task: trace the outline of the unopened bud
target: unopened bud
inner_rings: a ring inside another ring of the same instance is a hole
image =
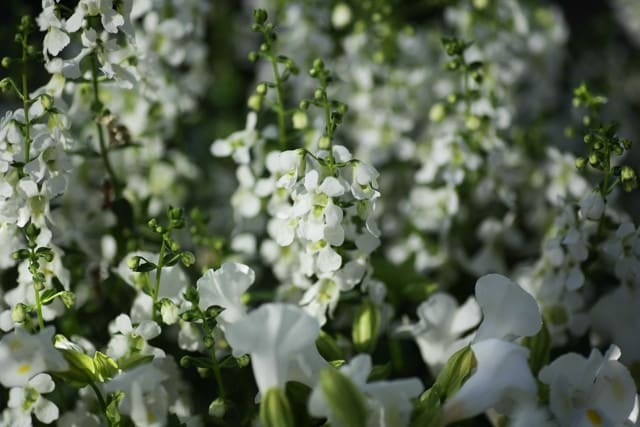
[[[268,390],[262,399],[260,407],[260,419],[264,427],[294,427],[295,425],[294,419],[290,405],[286,395],[283,389],[275,387]]]
[[[380,308],[371,301],[366,300],[359,308],[355,316],[352,328],[352,339],[355,347],[358,352],[362,352],[371,353],[375,348],[380,327]]]

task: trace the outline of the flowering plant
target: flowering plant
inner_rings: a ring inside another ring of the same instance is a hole
[[[640,10],[632,0],[611,0],[606,23],[593,30],[602,50],[579,44],[590,21],[575,25],[575,10],[558,2],[498,0],[400,2],[395,0],[336,1],[44,0],[12,4],[5,20],[26,13],[0,29],[2,41],[16,40],[1,60],[0,186],[0,427],[56,423],[62,426],[321,426],[370,427],[471,425],[520,426],[640,426],[637,385],[640,381],[640,223],[635,195],[639,156],[632,143],[640,129],[632,118],[639,101],[636,54],[640,37]]]

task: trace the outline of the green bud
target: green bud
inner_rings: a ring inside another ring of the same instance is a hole
[[[188,356],[184,356],[180,359],[179,363],[182,368],[189,368],[191,365],[191,358]]]
[[[248,55],[248,59],[250,62],[254,62],[257,61],[258,57],[259,56],[257,52],[254,51],[250,51]]]
[[[255,92],[260,95],[265,95],[267,92],[268,88],[266,84],[265,83],[261,83],[257,85],[256,90]]]
[[[185,267],[189,267],[192,265],[196,262],[196,258],[194,254],[189,251],[185,251],[180,254],[181,261],[182,263]]]
[[[309,107],[309,101],[305,100],[301,100],[299,104],[299,108],[302,110],[307,110]]]
[[[13,259],[18,260],[23,260],[28,259],[30,255],[30,251],[26,249],[21,249],[12,253],[12,255]]]
[[[160,311],[163,322],[168,325],[173,325],[178,321],[179,317],[178,309],[176,305],[170,300],[165,298],[160,301]]]
[[[46,94],[45,94],[41,96],[41,103],[45,110],[49,110],[52,108],[53,104],[53,99],[50,95]]]
[[[455,94],[449,94],[447,97],[447,102],[451,104],[453,104],[457,102],[458,96]]]
[[[348,105],[340,102],[338,105],[337,109],[339,113],[343,115],[347,113],[348,109]]]
[[[10,79],[7,77],[0,80],[0,91],[5,92],[9,90],[10,90],[11,86]]]
[[[444,118],[446,114],[446,109],[443,103],[435,103],[431,108],[429,112],[429,119],[433,122],[441,122]]]
[[[158,227],[158,223],[156,219],[154,217],[147,222],[148,227],[154,230]]]
[[[209,415],[215,418],[220,418],[220,419],[224,417],[226,413],[226,405],[223,399],[219,398],[213,400],[209,406],[208,411]]]
[[[308,114],[303,111],[296,111],[291,118],[291,120],[293,123],[293,128],[296,129],[306,129],[309,125],[309,118],[308,120],[307,115]]]
[[[316,340],[316,346],[320,354],[328,361],[345,359],[342,350],[338,346],[336,341],[328,334],[321,329],[319,336]]]
[[[262,26],[258,24],[252,24],[251,26],[251,30],[255,32],[260,32],[262,28]]]
[[[331,141],[328,136],[324,135],[319,139],[318,144],[318,148],[324,150],[330,149],[329,148],[331,144]]]
[[[197,305],[199,301],[199,294],[197,288],[193,287],[188,287],[190,288],[187,288],[183,295],[184,299]]]
[[[534,375],[536,377],[540,369],[549,363],[551,347],[551,337],[544,322],[540,330],[536,335],[528,337],[524,337],[522,341],[522,345],[530,350],[529,360],[529,364]]]
[[[478,10],[482,10],[486,9],[489,3],[489,0],[473,0],[473,6]]]
[[[592,166],[596,166],[599,162],[599,160],[597,154],[593,153],[589,156],[588,160],[590,165]]]
[[[313,68],[319,70],[323,70],[324,68],[324,63],[322,59],[320,58],[318,58],[314,60],[313,64]]]
[[[592,121],[590,116],[584,116],[582,119],[583,125],[586,126],[590,126],[591,122]]]
[[[256,94],[254,94],[249,97],[247,104],[248,108],[254,111],[259,111],[261,110],[264,97],[260,95]]]
[[[29,309],[26,305],[22,303],[19,303],[13,308],[12,313],[12,319],[14,323],[21,324],[25,322],[28,319],[30,310]]]
[[[260,51],[265,52],[266,52],[269,50],[269,46],[265,43],[262,43],[260,46]]]
[[[352,339],[355,347],[358,352],[372,353],[375,348],[380,327],[380,310],[378,306],[371,301],[367,300],[361,304],[355,316],[352,328]]]
[[[35,241],[39,235],[40,231],[36,225],[30,222],[25,228],[25,233],[29,241]]]
[[[471,115],[467,116],[466,121],[465,123],[468,130],[473,131],[478,130],[480,127],[482,122],[481,121],[479,117],[475,115]]]
[[[261,25],[265,23],[268,18],[268,14],[266,10],[262,9],[258,8],[260,9],[255,9],[253,12],[254,20],[256,23]]]
[[[9,68],[10,65],[12,61],[13,60],[9,57],[3,57],[0,63],[1,63],[2,67],[7,68]]]
[[[68,291],[65,291],[60,293],[59,297],[67,309],[71,308],[74,304],[76,299],[76,295],[72,292]]]
[[[577,157],[575,161],[576,168],[579,170],[584,170],[585,166],[586,168],[587,160],[583,157]]]
[[[169,220],[174,221],[183,219],[183,209],[178,207],[170,207],[167,213]]]
[[[367,418],[368,414],[364,397],[361,392],[353,383],[350,379],[333,368],[325,368],[320,373],[319,378],[320,386],[326,401],[336,421],[336,425],[341,425],[353,427],[365,427],[367,424]]]
[[[38,257],[43,259],[47,262],[51,262],[52,261],[54,257],[54,253],[52,249],[47,247],[41,247],[37,249],[36,254]]]
[[[179,243],[173,240],[171,240],[169,244],[169,248],[170,248],[172,252],[176,252],[180,250],[180,246]]]
[[[455,59],[446,64],[445,66],[447,70],[454,71],[461,67],[460,66],[461,64],[459,60]]]
[[[635,178],[635,173],[633,169],[631,167],[627,166],[623,166],[621,169],[620,176],[622,181],[630,180]]]
[[[215,346],[215,342],[213,338],[210,336],[205,336],[203,339],[203,343],[205,347],[210,349],[214,347]]]
[[[471,346],[466,346],[455,353],[450,357],[442,371],[438,375],[436,381],[441,391],[441,396],[446,399],[453,395],[459,389],[469,376],[477,363],[474,355]]]
[[[269,389],[263,397],[260,406],[260,419],[264,427],[295,427],[294,417],[288,400],[284,390],[276,387]]]
[[[325,92],[321,89],[316,89],[314,93],[314,98],[318,100],[322,100],[324,98]]]
[[[138,269],[142,259],[140,256],[132,256],[127,262],[127,264],[128,268],[134,271]]]
[[[632,144],[632,142],[628,139],[624,139],[621,141],[623,146],[625,150],[629,150],[631,148]]]

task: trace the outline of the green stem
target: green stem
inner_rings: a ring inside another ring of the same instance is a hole
[[[221,373],[220,367],[218,361],[216,357],[215,348],[215,341],[213,341],[211,328],[207,325],[206,321],[203,321],[203,326],[208,337],[212,339],[212,343],[210,348],[209,348],[211,356],[212,363],[214,375],[219,391],[219,397],[224,400],[226,395]]]
[[[34,280],[34,290],[36,307],[39,329],[42,330],[44,329],[44,322],[42,310],[42,301],[41,303],[40,293],[37,285]]]
[[[30,127],[29,106],[30,102],[28,89],[27,70],[27,58],[28,60],[27,52],[28,48],[26,31],[22,39],[22,96],[25,119],[25,128],[24,132],[25,142],[25,165],[29,163],[30,159],[31,138],[30,135]]]
[[[95,393],[102,411],[105,416],[106,419],[109,426],[113,426],[108,416],[107,415],[107,404],[102,393],[95,383],[91,381],[88,385],[93,389]]]
[[[264,30],[263,33],[268,50],[269,57],[272,64],[277,96],[277,102],[275,109],[277,114],[279,143],[280,143],[281,149],[286,149],[287,142],[286,131],[285,111],[284,104],[284,99],[282,91],[282,82],[277,64],[277,60],[270,41],[269,34]]]
[[[99,139],[100,153],[103,163],[113,185],[116,198],[120,197],[120,185],[109,158],[102,125],[96,120],[96,127]],[[95,105],[101,108],[102,104],[99,98],[98,73],[96,54],[91,55],[92,65],[92,81],[94,96],[94,101]]]
[[[152,320],[155,321],[157,320],[156,307],[160,286],[160,282],[163,265],[163,260],[165,252],[166,245],[165,244],[165,237],[168,236],[163,235],[161,247],[158,261],[157,266],[154,286],[152,296]]]

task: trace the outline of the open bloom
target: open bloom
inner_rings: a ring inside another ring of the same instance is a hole
[[[0,384],[7,387],[25,386],[31,377],[48,370],[61,371],[67,368],[67,363],[63,357],[53,346],[52,339],[55,332],[54,327],[47,327],[35,335],[31,335],[22,329],[18,328],[13,332],[4,336],[0,341]]]
[[[227,326],[226,337],[235,354],[250,353],[254,376],[262,396],[272,387],[284,387],[287,380],[294,379],[312,386],[314,384],[318,369],[326,364],[315,348],[315,341],[319,334],[319,323],[299,306],[279,303],[264,304],[241,319]]]
[[[206,310],[210,306],[216,305],[224,308],[224,311],[219,315],[218,319],[222,320],[224,324],[232,323],[244,317],[247,309],[241,301],[241,296],[253,283],[255,279],[255,274],[253,270],[247,266],[239,263],[225,262],[218,270],[210,269],[197,281],[197,288],[200,296],[199,305],[202,310]]]
[[[439,371],[444,365],[451,355],[471,341],[472,336],[468,335],[461,338],[462,334],[477,325],[481,318],[480,309],[474,298],[469,298],[460,308],[457,302],[451,295],[444,293],[435,293],[418,307],[419,323],[400,327],[398,331],[411,333],[415,339],[424,360],[434,372]]]
[[[593,349],[588,359],[576,353],[568,353],[559,357],[540,371],[539,379],[550,387],[550,409],[562,426],[572,427],[611,425],[621,425],[628,420],[635,423],[638,414],[632,414],[637,397],[635,384],[627,368],[616,360],[620,357],[620,350],[616,346],[612,346],[604,356],[598,350]]]

